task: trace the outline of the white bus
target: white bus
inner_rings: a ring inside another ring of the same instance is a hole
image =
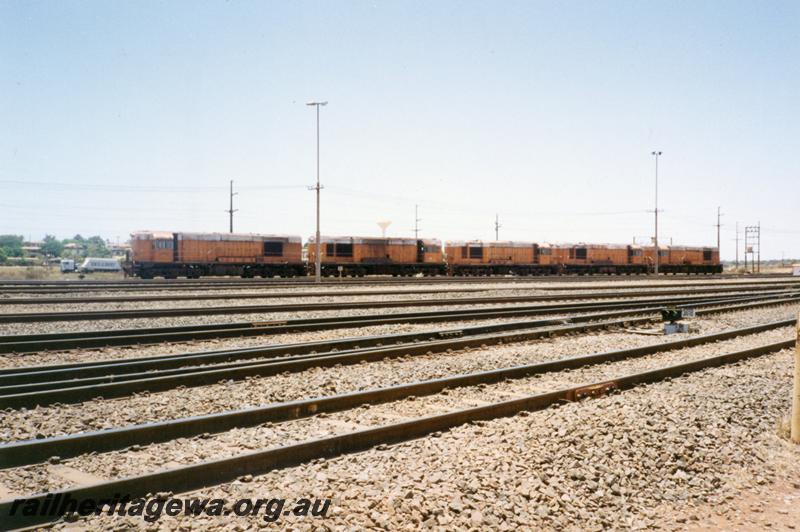
[[[95,272],[117,272],[121,271],[121,267],[119,261],[116,259],[102,258],[86,258],[80,267],[80,271],[88,273]]]

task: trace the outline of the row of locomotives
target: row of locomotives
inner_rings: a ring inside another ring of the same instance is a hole
[[[324,236],[320,238],[321,272],[322,276],[352,276],[377,275],[409,276],[419,274],[430,276],[447,274],[441,242],[433,239],[348,237],[334,237]],[[313,236],[308,243],[308,265],[309,273],[313,274],[316,260],[316,242]]]
[[[302,257],[302,245],[300,236],[252,234],[141,231],[131,234],[131,258],[126,263],[126,273],[145,279],[156,277],[173,278],[181,277],[198,278],[203,276],[280,277],[302,276],[306,273]]]
[[[589,275],[596,274],[621,275],[644,274],[654,271],[654,247],[618,244],[560,244],[556,245],[506,241],[485,242],[477,241],[446,242],[446,255],[449,275],[460,276],[513,275]],[[720,273],[722,269],[717,248],[677,246],[659,246],[659,269],[661,273],[684,273],[705,274]]]

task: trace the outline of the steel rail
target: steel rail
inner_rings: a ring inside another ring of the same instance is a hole
[[[447,430],[471,422],[511,416],[523,411],[535,411],[563,403],[604,395],[611,391],[619,391],[737,362],[794,347],[795,340],[787,340],[738,351],[615,378],[611,380],[588,383],[559,390],[400,422],[238,455],[84,486],[76,486],[52,492],[35,494],[25,498],[37,500],[41,504],[47,496],[71,497],[75,499],[103,499],[119,494],[137,497],[150,493],[163,492],[183,493],[231,481],[245,474],[263,474],[270,471],[300,465],[316,459],[333,457],[367,450],[377,445],[398,443],[426,436],[434,432]],[[13,500],[0,501],[0,519],[18,528],[43,524],[58,519],[51,516],[11,514]]]
[[[258,313],[305,312],[314,311],[441,306],[523,303],[539,301],[542,296],[521,296],[461,298],[443,300],[439,299],[416,299],[385,301],[333,302],[267,305],[250,305],[215,307],[196,307],[145,309],[102,311],[80,311],[41,313],[12,313],[0,314],[0,323],[22,323],[39,322],[110,320],[167,317],[220,315]],[[701,299],[706,296],[702,295],[673,298],[667,297],[655,299],[635,300],[635,303],[666,304],[677,302]],[[593,303],[569,303],[565,304],[537,305],[542,310],[549,308],[576,309],[595,304]],[[759,292],[763,295],[772,295],[797,293],[796,288]],[[732,290],[730,296],[737,295],[736,291]]]
[[[594,279],[619,280],[640,279],[714,279],[791,278],[791,274],[729,275],[710,274],[701,276],[693,274],[682,274],[666,276],[640,275],[600,276],[569,274],[568,275],[538,276],[507,276],[461,277],[448,276],[426,277],[371,276],[359,278],[331,278],[323,280],[323,284],[335,285],[346,284],[416,283],[437,282],[450,282],[463,283],[488,281],[492,282],[521,281],[590,281]],[[153,279],[147,280],[134,278],[117,280],[30,280],[10,279],[0,280],[0,289],[7,287],[60,287],[77,288],[99,286],[154,286],[207,285],[278,285],[293,284],[317,286],[313,278],[303,277],[260,279],[256,278],[246,279],[233,277],[209,277],[201,279]]]
[[[767,281],[763,282],[749,281],[725,281],[707,282],[701,281],[679,282],[675,283],[669,282],[665,282],[658,284],[639,286],[620,286],[608,285],[586,286],[575,287],[573,286],[548,286],[546,285],[536,288],[543,291],[557,291],[590,290],[604,289],[613,290],[622,290],[634,288],[647,288],[651,289],[664,288],[684,288],[688,289],[696,287],[761,287],[759,286],[775,287],[800,286],[800,281],[795,278],[781,281]]]
[[[294,291],[257,293],[259,292],[245,292],[202,294],[144,295],[79,296],[73,297],[37,297],[15,298],[0,298],[0,305],[70,304],[87,303],[105,303],[167,301],[220,300],[229,299],[270,299],[312,297],[340,297],[386,295],[402,295],[475,293],[493,290],[513,290],[518,289],[511,287],[502,287],[498,288],[465,288],[390,290],[320,291],[312,291],[302,292]],[[769,284],[774,287],[778,287],[784,284]]]
[[[36,305],[49,304],[61,305],[68,304],[140,302],[177,301],[197,301],[259,299],[292,299],[306,297],[342,297],[365,296],[438,294],[442,295],[494,291],[508,291],[525,289],[518,287],[499,287],[497,288],[469,288],[447,289],[347,291],[297,292],[239,293],[203,295],[193,294],[138,296],[94,296],[66,297],[0,298],[0,306]],[[757,284],[736,285],[732,287],[720,286],[698,289],[690,287],[660,290],[658,286],[644,290],[638,287],[620,287],[610,292],[591,291],[557,295],[549,294],[532,295],[530,301],[542,301],[588,299],[608,299],[616,297],[633,297],[723,293],[728,292],[743,292],[784,289],[792,283],[763,283]],[[563,287],[569,290],[584,290],[584,287],[579,288]],[[800,282],[796,282],[797,289],[800,289]],[[539,288],[529,288],[534,291]]]
[[[22,353],[80,348],[116,346],[238,337],[244,337],[403,323],[432,323],[463,320],[475,320],[551,314],[577,309],[560,307],[556,309],[542,310],[542,306],[527,307],[494,307],[445,311],[435,311],[335,317],[268,321],[264,322],[244,322],[167,327],[20,335],[0,336],[0,353]],[[684,304],[694,303],[695,305],[741,301],[775,300],[790,303],[799,296],[781,298],[777,296],[751,295],[734,298],[726,298],[698,301],[684,301]],[[578,311],[607,310],[615,308],[642,308],[646,305],[635,304],[617,305],[590,303]],[[671,305],[683,304],[672,300]]]
[[[792,282],[792,275],[763,274],[759,275],[705,275],[701,277],[694,275],[674,275],[657,277],[645,275],[629,276],[595,276],[565,275],[561,276],[499,277],[436,277],[414,278],[376,277],[365,279],[340,279],[322,282],[318,285],[309,281],[295,278],[264,280],[221,279],[200,281],[182,279],[164,280],[114,281],[110,282],[94,281],[0,281],[0,294],[9,293],[73,293],[81,291],[93,291],[114,289],[118,291],[177,290],[217,290],[235,287],[292,287],[402,285],[451,284],[519,284],[584,283],[605,282],[615,284],[624,282],[647,281],[663,281],[682,280],[694,284],[716,284],[711,279],[720,281],[746,279],[741,282],[751,282],[755,279],[764,279],[776,282]],[[681,283],[672,283],[677,286]]]
[[[249,377],[266,377],[288,372],[295,373],[312,368],[325,368],[340,365],[350,365],[408,356],[418,356],[477,346],[501,344],[596,330],[633,323],[650,322],[652,318],[628,318],[621,320],[565,326],[543,327],[526,330],[473,336],[466,338],[443,339],[424,342],[323,353],[298,355],[259,362],[232,363],[200,368],[183,368],[124,375],[114,375],[110,380],[104,377],[8,386],[0,388],[0,409],[32,408],[57,403],[65,404],[78,403],[98,398],[107,399],[123,397],[145,392],[154,393],[173,389],[179,386],[196,387],[216,384],[222,381],[243,380]]]
[[[341,411],[367,404],[375,405],[414,396],[418,397],[438,393],[445,389],[496,383],[504,380],[526,378],[534,375],[618,361],[741,337],[795,325],[797,319],[789,319],[692,337],[676,341],[633,348],[573,356],[555,360],[478,372],[331,396],[306,399],[238,410],[99,431],[8,443],[0,446],[0,469],[20,466],[41,462],[52,456],[68,458],[91,452],[104,452],[122,449],[135,444],[146,445],[209,433],[218,433],[237,428],[251,427],[268,422],[281,422],[309,417],[322,412],[328,413]]]
[[[275,358],[307,353],[314,353],[374,346],[379,347],[404,343],[456,337],[465,337],[492,332],[506,331],[593,321],[641,314],[641,311],[619,311],[560,317],[540,320],[528,320],[450,329],[431,330],[420,332],[365,336],[285,344],[271,344],[254,347],[166,354],[148,357],[100,360],[52,365],[26,366],[0,369],[0,386],[56,380],[60,377],[80,378],[158,369],[165,369],[259,358]]]
[[[458,277],[450,276],[428,277],[400,277],[388,275],[377,275],[358,278],[341,277],[322,281],[323,283],[336,284],[344,283],[417,282],[437,282],[443,280],[452,282],[494,280],[498,281],[513,280],[535,280],[564,279],[568,281],[603,279],[609,280],[644,279],[654,280],[659,279],[756,279],[760,278],[775,279],[792,279],[791,273],[770,273],[763,272],[756,274],[684,274],[654,275],[650,274],[630,275],[597,274],[591,275],[572,274],[532,276],[498,275],[482,277]],[[143,279],[137,278],[97,280],[91,279],[38,279],[0,279],[0,286],[64,286],[75,287],[95,285],[163,285],[198,284],[216,284],[225,285],[238,283],[245,284],[283,284],[287,283],[316,285],[313,278],[306,277],[244,278],[238,277],[211,276],[200,279],[179,278],[175,279]]]
[[[194,387],[214,384],[226,380],[241,380],[250,377],[265,377],[287,372],[294,373],[314,367],[331,367],[337,365],[349,365],[405,356],[415,356],[471,347],[526,341],[538,338],[585,332],[636,323],[652,322],[653,317],[641,317],[566,326],[540,327],[508,332],[480,334],[464,338],[433,339],[426,342],[414,342],[397,345],[306,354],[255,361],[237,362],[207,366],[172,369],[117,375],[6,386],[0,389],[0,408],[30,408],[56,403],[77,403],[101,397],[105,399],[128,396],[135,393],[165,391],[179,386]],[[704,312],[719,312],[721,309],[711,309]]]
[[[254,359],[270,359],[294,355],[375,346],[394,345],[405,343],[457,337],[467,337],[480,334],[611,319],[657,312],[657,308],[604,312],[536,320],[526,320],[448,329],[430,330],[419,332],[366,336],[286,344],[274,344],[243,348],[185,352],[135,358],[96,360],[92,361],[7,368],[0,369],[0,387],[41,382],[48,382],[133,373]],[[709,305],[695,305],[702,308]]]

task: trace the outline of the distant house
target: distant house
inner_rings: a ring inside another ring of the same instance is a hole
[[[42,250],[43,242],[32,241],[30,242],[23,242],[22,250],[25,257],[42,257]]]
[[[112,257],[116,257],[123,258],[127,256],[131,249],[130,245],[126,244],[112,244],[107,241],[107,246],[110,252]]]
[[[72,242],[64,245],[64,249],[65,251],[69,251],[75,253],[79,253],[85,250],[85,245],[73,242]]]

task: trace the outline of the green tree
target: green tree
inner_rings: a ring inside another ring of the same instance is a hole
[[[7,257],[19,257],[23,255],[23,251],[22,248],[24,240],[22,236],[6,234],[7,235],[0,235],[0,249],[3,249]]]
[[[86,246],[86,252],[88,257],[110,257],[111,253],[106,246],[105,241],[99,236],[93,236],[85,240]]]
[[[55,257],[60,256],[63,251],[64,247],[63,243],[57,239],[53,235],[45,235],[41,249],[44,254]]]
[[[5,250],[5,248],[0,247],[0,264],[5,264],[7,261],[8,256]]]

